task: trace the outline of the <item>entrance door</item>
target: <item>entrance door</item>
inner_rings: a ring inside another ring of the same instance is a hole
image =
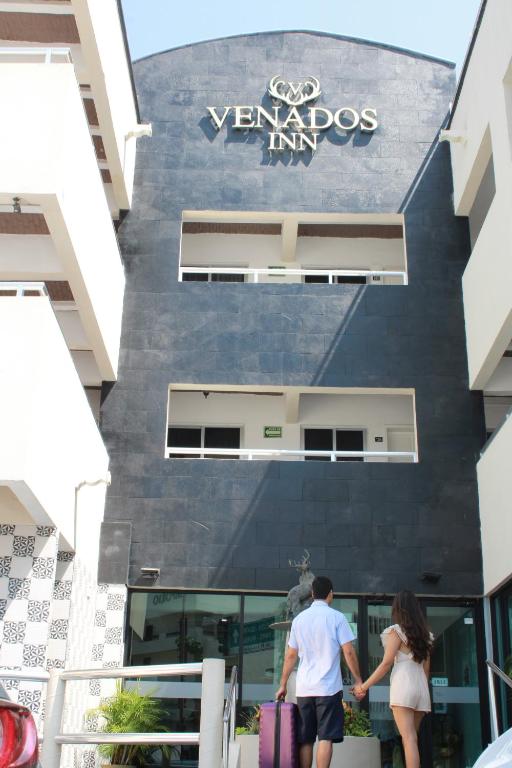
[[[431,678],[433,698],[432,734],[433,742],[433,761],[436,768],[462,768],[473,765],[482,750],[482,738],[477,655],[477,644],[474,607],[451,605],[426,606],[427,621],[436,638],[431,663]]]
[[[494,612],[497,659],[498,666],[502,669],[512,678],[512,584],[510,584],[495,597],[493,602]],[[496,679],[496,688],[500,719],[500,733],[512,727],[512,690],[503,682]]]
[[[389,673],[378,683],[370,689],[368,697],[369,714],[374,735],[378,735],[381,745],[381,766],[395,766],[404,765],[400,750],[400,744],[389,703]],[[383,649],[380,638],[381,633],[391,625],[391,604],[383,602],[377,603],[369,602],[367,606],[367,618],[368,624],[367,633],[368,675],[372,673],[382,661]]]
[[[414,432],[410,429],[396,427],[398,428],[387,428],[387,451],[402,451],[411,452],[415,450]],[[395,457],[388,457],[388,463],[407,462],[412,462],[414,458]]]

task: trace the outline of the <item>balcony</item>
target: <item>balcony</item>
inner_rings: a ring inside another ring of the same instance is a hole
[[[512,221],[510,217],[508,196],[496,194],[477,238],[470,258],[463,276],[463,287],[470,385],[472,389],[486,389],[489,380],[500,361],[512,337],[512,261],[510,257],[512,246]]]
[[[17,521],[55,526],[68,546],[73,546],[76,509],[76,488],[85,480],[95,480],[105,476],[108,466],[108,456],[49,299],[43,287],[29,286],[24,289],[3,289],[0,295],[0,326],[3,330],[0,384],[0,421],[2,432],[0,444],[0,497],[3,512],[15,512]],[[91,498],[104,493],[104,486],[88,489],[87,503],[91,503]]]
[[[354,216],[338,214],[261,213],[253,212],[234,213],[186,211],[182,228],[179,280],[188,282],[313,283],[371,285],[405,285],[408,281],[402,216],[364,215]]]
[[[30,60],[0,61],[0,96],[5,114],[11,115],[0,127],[0,268],[3,279],[11,280],[49,280],[67,283],[101,380],[112,380],[116,378],[124,285],[124,275],[116,238],[73,66],[65,56],[51,52],[40,62]]]
[[[337,388],[257,387],[221,387],[172,385],[170,389],[167,445],[164,456],[173,459],[222,459],[295,461],[418,462],[414,421],[414,394],[408,390],[349,390]]]
[[[69,2],[25,4],[23,10],[20,3],[3,3],[0,13],[0,29],[4,29],[1,45],[15,52],[10,59],[8,50],[0,57],[5,61],[12,60],[13,55],[24,56],[26,61],[45,60],[38,55],[39,46],[67,46],[71,53],[77,81],[80,85],[86,115],[93,135],[106,192],[111,199],[114,217],[118,218],[120,209],[127,209],[131,206],[136,142],[134,134],[138,121],[137,106],[131,78],[130,62],[124,38],[120,6],[115,2],[92,2],[88,0],[74,0]]]
[[[510,458],[512,454],[512,409],[510,409],[504,421],[488,442],[477,465],[482,542],[484,593],[489,594],[502,584],[511,575],[510,543],[512,539],[512,517],[510,513],[510,500],[512,496],[512,476],[510,472]]]

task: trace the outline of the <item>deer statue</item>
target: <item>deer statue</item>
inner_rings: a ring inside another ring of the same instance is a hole
[[[287,620],[293,620],[299,613],[310,605],[312,600],[311,591],[313,581],[315,577],[310,568],[310,553],[305,549],[302,559],[295,562],[289,559],[289,565],[295,568],[299,573],[299,583],[290,589],[287,598]]]

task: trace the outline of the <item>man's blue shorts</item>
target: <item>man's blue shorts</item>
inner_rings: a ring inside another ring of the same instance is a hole
[[[326,740],[336,743],[342,742],[344,737],[344,712],[342,704],[342,691],[333,695],[325,696],[297,697],[298,715],[298,743],[315,743],[317,737],[321,740]]]

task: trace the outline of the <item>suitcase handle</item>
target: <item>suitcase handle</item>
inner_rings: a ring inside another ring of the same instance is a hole
[[[281,730],[281,707],[282,701],[277,699],[276,704],[275,729],[274,730],[274,749],[273,768],[280,768],[280,752]]]

